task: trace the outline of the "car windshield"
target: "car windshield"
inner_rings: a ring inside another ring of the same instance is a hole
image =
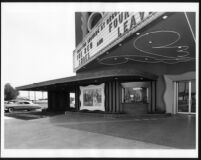
[[[25,104],[30,104],[30,102],[22,102]]]

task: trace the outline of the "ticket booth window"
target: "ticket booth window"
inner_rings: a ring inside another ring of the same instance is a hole
[[[123,93],[124,91],[123,96],[124,96],[123,99],[123,103],[133,103],[144,104],[148,103],[148,88],[144,87],[125,87],[127,88],[123,88]]]

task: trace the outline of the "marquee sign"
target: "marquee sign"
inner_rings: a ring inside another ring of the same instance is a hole
[[[163,14],[162,12],[111,12],[107,14],[102,18],[100,23],[94,28],[92,30],[77,47],[74,51],[73,56],[73,61],[74,71],[76,71],[106,51],[120,42],[133,33],[137,32],[140,29],[157,18]]]

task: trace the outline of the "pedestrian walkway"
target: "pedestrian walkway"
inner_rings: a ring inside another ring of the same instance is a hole
[[[190,149],[195,148],[195,117],[188,118],[184,117],[172,116],[157,117],[157,116],[146,117],[128,118],[124,117],[118,118],[112,118],[96,116],[90,116],[87,114],[75,114],[70,116],[63,114],[55,116],[27,121],[6,121],[5,126],[5,148],[12,148],[52,148],[84,148],[110,148],[129,149],[136,148],[134,149],[167,148]]]

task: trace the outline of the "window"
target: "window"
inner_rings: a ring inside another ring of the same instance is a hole
[[[24,102],[17,102],[17,104],[24,104]]]
[[[137,103],[141,104],[148,103],[148,88],[144,87],[127,87],[123,88],[123,103]]]

